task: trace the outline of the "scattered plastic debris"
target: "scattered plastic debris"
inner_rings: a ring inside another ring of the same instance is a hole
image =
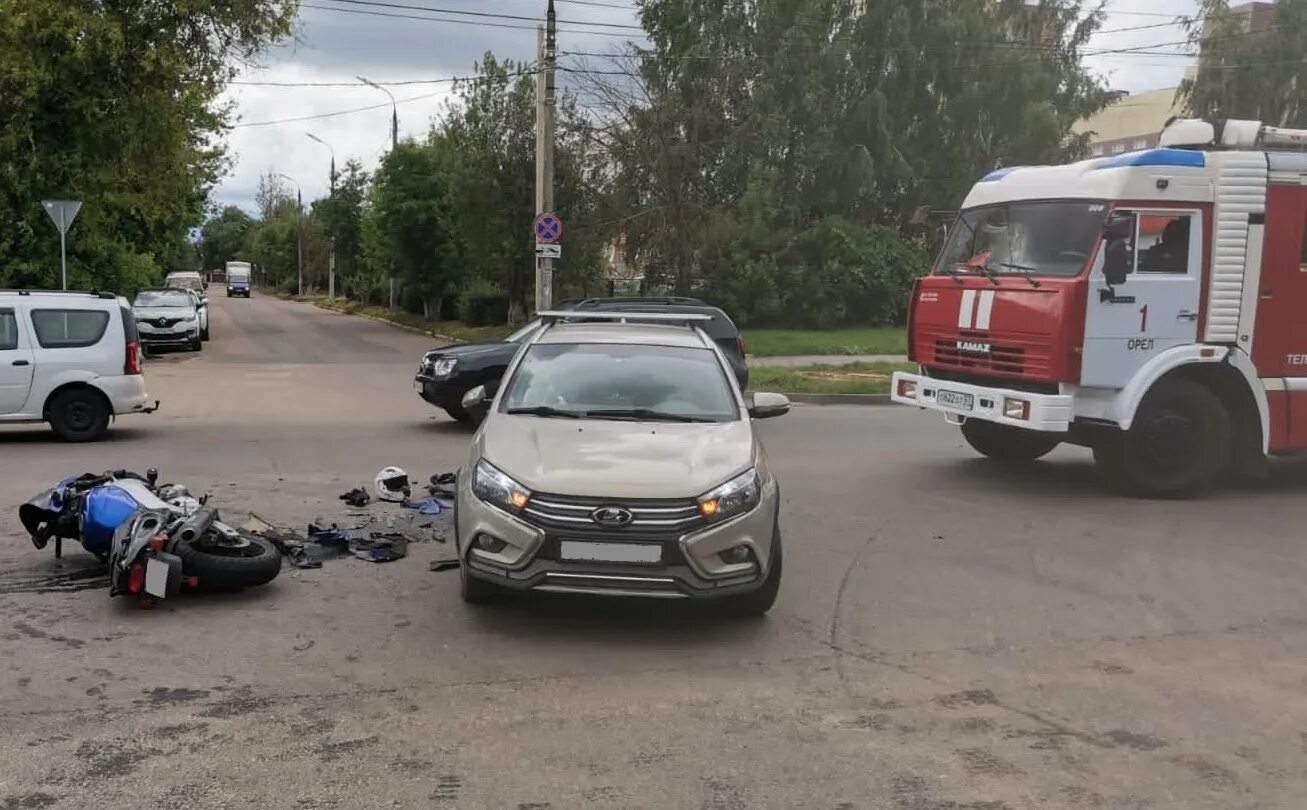
[[[371,501],[371,497],[365,488],[357,487],[339,496],[339,499],[345,501],[349,506],[357,508],[365,506]]]

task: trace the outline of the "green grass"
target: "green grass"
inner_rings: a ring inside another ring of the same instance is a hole
[[[463,343],[493,342],[501,340],[514,331],[515,327],[504,325],[473,327],[454,321],[435,321],[426,319],[419,315],[402,311],[392,311],[382,306],[365,306],[357,302],[338,298],[333,300],[324,297],[302,298],[322,308],[349,314],[359,314],[411,327],[447,337]]]
[[[912,364],[858,363],[846,366],[811,366],[798,368],[756,367],[750,369],[749,388],[754,391],[764,391],[787,394],[797,393],[812,394],[861,394],[884,395],[889,393],[892,374],[896,371],[915,371],[918,367]]]
[[[906,330],[900,327],[884,327],[878,328],[821,331],[805,330],[749,329],[743,332],[749,354],[761,357],[814,355],[873,355],[882,354],[899,355],[906,354]]]

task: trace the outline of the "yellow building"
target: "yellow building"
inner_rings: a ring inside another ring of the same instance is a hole
[[[1124,94],[1097,114],[1077,124],[1074,128],[1075,133],[1091,133],[1090,155],[1096,157],[1156,147],[1161,132],[1167,120],[1182,113],[1176,99],[1177,87],[1171,87],[1137,94]]]

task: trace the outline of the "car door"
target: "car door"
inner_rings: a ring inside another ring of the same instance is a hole
[[[28,397],[32,382],[34,357],[31,342],[24,333],[21,322],[14,308],[0,306],[0,415],[18,413],[22,411]]]
[[[1122,389],[1149,360],[1170,348],[1197,342],[1204,249],[1202,212],[1195,209],[1138,209],[1115,212],[1131,217],[1131,237],[1126,246],[1129,270],[1126,282],[1110,287],[1103,274],[1106,245],[1099,252],[1091,272],[1082,360],[1082,386]]]

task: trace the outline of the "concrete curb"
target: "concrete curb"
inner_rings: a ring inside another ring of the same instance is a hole
[[[794,403],[799,404],[825,406],[830,405],[861,406],[883,406],[893,404],[892,398],[888,395],[836,394],[813,394],[796,393],[785,395]]]
[[[316,302],[306,302],[321,310],[341,315],[360,318],[390,326],[411,333],[435,338],[453,344],[461,343],[456,338],[436,332],[415,327],[363,313],[351,313],[330,307],[323,306]]]

